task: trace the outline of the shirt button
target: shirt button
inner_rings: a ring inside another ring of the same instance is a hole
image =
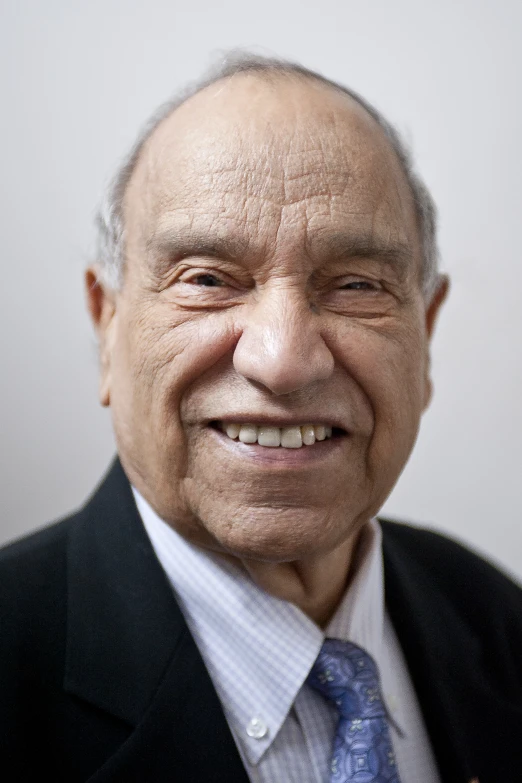
[[[262,719],[258,717],[253,717],[249,722],[246,728],[246,732],[249,737],[256,739],[261,739],[265,737],[268,732],[268,728],[266,724]]]

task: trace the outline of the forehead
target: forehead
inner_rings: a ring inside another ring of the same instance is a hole
[[[240,75],[215,83],[188,100],[158,127],[145,145],[125,194],[125,216],[128,242],[150,243],[164,232],[190,229],[242,236],[244,243],[275,246],[304,239],[312,243],[338,228],[381,240],[415,244],[418,239],[411,193],[394,151],[375,121],[351,98],[321,84],[298,78],[279,77],[268,81],[253,75]]]

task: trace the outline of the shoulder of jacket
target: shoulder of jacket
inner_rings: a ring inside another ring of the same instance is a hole
[[[379,519],[383,532],[383,546],[385,561],[407,568],[415,582],[448,597],[453,604],[462,606],[463,610],[480,619],[481,613],[487,612],[492,619],[509,615],[522,617],[522,587],[496,565],[472,550],[469,546],[433,529],[419,527],[394,520]]]

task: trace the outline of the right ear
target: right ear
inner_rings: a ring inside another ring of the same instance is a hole
[[[112,335],[116,312],[116,301],[115,292],[104,282],[102,273],[99,265],[93,265],[85,271],[85,288],[88,308],[98,341],[100,366],[99,389],[100,401],[103,406],[110,406],[111,369],[112,359]]]

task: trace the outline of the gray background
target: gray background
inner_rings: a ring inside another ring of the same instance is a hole
[[[265,0],[261,3],[161,0],[2,0],[0,7],[0,91],[3,113],[0,131],[1,213],[1,358],[2,518],[0,540],[7,540],[79,505],[97,481],[114,453],[109,414],[97,405],[96,349],[83,303],[82,270],[94,253],[93,215],[102,187],[149,113],[186,81],[195,78],[224,48],[240,46],[296,59],[360,91],[390,117],[412,142],[420,168],[440,207],[442,262],[454,280],[450,300],[440,322],[432,356],[436,390],[413,457],[384,510],[390,514],[432,525],[465,540],[522,578],[522,526],[520,518],[522,365],[520,346],[522,327],[522,268],[520,254],[522,98],[520,89],[522,4],[516,0],[357,0]]]

